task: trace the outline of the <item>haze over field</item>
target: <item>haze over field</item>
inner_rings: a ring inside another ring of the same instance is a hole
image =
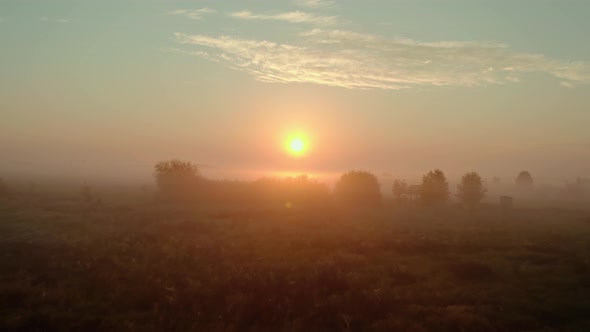
[[[590,93],[590,45],[588,41],[590,2],[535,0],[511,1],[344,1],[87,1],[59,0],[51,1],[0,1],[0,173],[4,176],[52,176],[150,179],[155,161],[178,157],[198,163],[206,176],[225,178],[254,178],[259,176],[307,173],[327,180],[347,169],[367,169],[381,175],[418,179],[425,172],[437,166],[454,179],[468,170],[476,170],[486,178],[497,176],[513,179],[519,170],[528,169],[540,182],[555,183],[587,175],[590,168],[590,140],[588,100]],[[289,153],[287,146],[295,135],[304,137],[305,153]]]
[[[228,332],[243,331],[388,331],[487,332],[510,331],[590,331],[590,20],[590,0],[233,0],[0,0],[0,331],[213,331]]]

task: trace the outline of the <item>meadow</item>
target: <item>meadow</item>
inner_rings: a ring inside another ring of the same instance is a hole
[[[440,207],[399,206],[385,199],[380,206],[350,208],[328,201],[313,205],[253,204],[178,204],[158,201],[149,191],[104,197],[101,202],[88,202],[73,194],[21,193],[0,199],[0,331],[442,331],[589,331],[590,323],[590,212],[582,208],[553,208],[516,206],[512,212],[505,215],[493,201],[471,211],[455,205]]]

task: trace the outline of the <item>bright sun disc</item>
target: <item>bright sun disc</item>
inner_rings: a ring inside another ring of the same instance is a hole
[[[305,141],[301,138],[299,137],[295,137],[290,140],[288,145],[289,149],[290,152],[295,155],[301,155],[305,151],[306,147]]]

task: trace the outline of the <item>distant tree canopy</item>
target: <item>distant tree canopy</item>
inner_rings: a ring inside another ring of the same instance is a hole
[[[176,198],[185,198],[193,192],[196,187],[196,185],[204,179],[201,175],[197,165],[187,161],[175,160],[157,162],[155,166],[155,173],[154,173],[159,192],[165,195]]]
[[[342,202],[355,205],[367,205],[378,204],[381,199],[381,195],[379,183],[377,177],[372,173],[364,171],[356,171],[352,170],[343,174],[337,182],[334,189],[334,193],[337,199]]]
[[[480,175],[476,172],[471,172],[464,174],[460,182],[457,186],[457,192],[456,196],[466,205],[471,208],[477,206],[484,197],[487,190],[484,188],[482,179]]]
[[[448,200],[449,196],[449,188],[448,183],[444,174],[441,170],[437,169],[430,172],[423,176],[420,195],[423,204],[428,205],[432,205],[443,204]]]
[[[515,181],[515,183],[519,188],[526,189],[530,189],[532,188],[534,184],[533,179],[531,175],[528,171],[521,171],[517,177]]]

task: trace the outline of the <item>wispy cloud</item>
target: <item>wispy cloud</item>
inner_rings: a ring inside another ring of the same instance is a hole
[[[0,17],[0,23],[3,23],[4,21],[4,19]]]
[[[219,62],[219,59],[215,57],[210,56],[207,52],[201,51],[190,51],[182,49],[176,48],[162,48],[161,51],[168,52],[176,53],[180,54],[197,56],[205,58],[211,61],[218,62]]]
[[[207,57],[226,63],[232,68],[246,72],[263,82],[304,82],[355,89],[398,89],[429,86],[475,86],[518,82],[528,73],[544,73],[559,79],[564,86],[590,82],[590,65],[585,62],[568,62],[549,59],[542,55],[513,52],[504,44],[477,42],[422,42],[409,39],[389,39],[374,35],[345,31],[316,29],[300,35],[301,41],[297,44],[284,44],[261,40],[251,40],[226,36],[216,37],[176,33],[177,41],[183,44],[208,48]]]
[[[563,81],[559,83],[561,84],[561,85],[565,87],[572,88],[576,86],[573,83],[565,81]]]
[[[176,15],[181,15],[194,20],[199,20],[205,16],[206,15],[216,13],[216,11],[212,9],[206,8],[201,8],[203,9],[194,10],[180,9],[172,12],[169,14]]]
[[[295,4],[299,6],[304,7],[315,9],[323,8],[332,7],[335,5],[335,1],[325,0],[294,0]]]
[[[63,23],[67,23],[71,20],[63,18],[57,19],[53,19],[46,16],[44,16],[40,18],[41,21],[46,22],[52,22]]]
[[[230,14],[231,17],[242,19],[257,20],[265,20],[284,21],[292,23],[303,23],[317,25],[322,26],[333,25],[337,23],[337,16],[321,16],[313,14],[300,11],[287,12],[272,14],[256,14],[250,11],[241,11]]]

